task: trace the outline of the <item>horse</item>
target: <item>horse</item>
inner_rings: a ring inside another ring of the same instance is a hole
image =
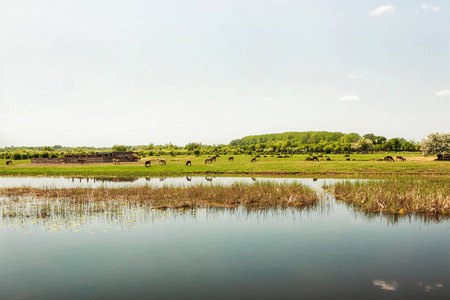
[[[6,165],[12,165],[12,160],[8,160],[7,162],[6,160]]]
[[[159,159],[159,164],[163,164],[166,165],[166,163],[165,159]]]
[[[151,166],[151,161],[149,160],[147,161],[145,161],[145,167],[147,167]]]
[[[230,157],[229,156],[228,161],[234,161],[234,157]]]
[[[205,164],[209,163],[212,164],[212,158],[209,158],[205,159]]]
[[[256,158],[255,157],[251,159],[251,163],[255,161],[256,163]]]
[[[394,162],[395,161],[393,157],[391,156],[387,156],[383,159],[386,161],[390,161]]]
[[[319,162],[319,161],[318,157],[314,156],[313,157],[313,161],[315,161]]]
[[[113,161],[114,165],[119,164],[120,164],[120,160],[118,159],[113,159]]]
[[[191,166],[191,162],[189,159],[186,163],[186,166]]]
[[[403,158],[402,156],[398,156],[397,155],[396,160],[406,161],[406,158]]]

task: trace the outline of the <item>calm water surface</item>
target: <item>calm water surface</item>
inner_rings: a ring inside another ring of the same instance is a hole
[[[377,299],[446,299],[450,291],[450,221],[429,220],[413,216],[393,216],[363,214],[329,197],[318,206],[308,209],[275,209],[264,211],[247,211],[243,208],[229,209],[174,211],[160,211],[132,205],[98,205],[81,214],[64,206],[63,202],[51,202],[54,213],[47,219],[34,218],[32,212],[45,207],[36,203],[9,203],[0,206],[0,299],[273,299],[343,299],[354,298]],[[308,180],[315,185],[320,181]],[[14,215],[14,211],[24,213]]]

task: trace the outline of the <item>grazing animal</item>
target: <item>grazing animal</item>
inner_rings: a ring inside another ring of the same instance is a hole
[[[205,159],[205,164],[209,163],[212,164],[212,158],[209,158]]]
[[[406,161],[406,158],[403,158],[402,156],[398,156],[397,155],[396,160]]]
[[[394,158],[391,156],[387,156],[383,159],[386,161],[390,161],[394,162]]]
[[[85,163],[87,160],[85,159],[80,159],[77,161],[81,164]]]
[[[191,166],[191,162],[189,159],[186,163],[186,166]]]
[[[151,161],[149,160],[147,161],[145,161],[145,167],[147,167],[151,166]]]
[[[118,159],[113,159],[113,161],[114,165],[119,164],[120,164],[120,160]]]
[[[228,160],[230,161],[234,161],[234,157],[229,157]]]
[[[217,156],[214,156],[212,157],[211,158],[212,161],[216,161]]]
[[[12,166],[12,160],[8,160],[7,162],[6,160],[6,165],[10,165],[11,164]]]
[[[159,159],[159,164],[163,164],[166,165],[166,161],[163,159]]]
[[[251,163],[255,161],[256,163],[256,158],[252,158],[251,161]]]
[[[205,177],[206,181],[212,182],[212,177]]]
[[[318,157],[314,156],[313,157],[313,161],[315,161],[319,162],[319,161]]]

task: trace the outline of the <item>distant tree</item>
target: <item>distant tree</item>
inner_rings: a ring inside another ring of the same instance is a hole
[[[357,143],[352,143],[352,149],[358,150],[361,151],[366,151],[373,150],[374,146],[372,140],[368,139],[361,139],[356,142]]]
[[[420,145],[420,148],[424,156],[433,155],[437,155],[441,154],[450,153],[450,134],[448,133],[438,134],[440,133],[432,133],[428,135],[427,139],[423,139]]]
[[[123,145],[117,145],[117,144],[113,146],[112,149],[114,151],[128,151],[128,150],[127,146]]]

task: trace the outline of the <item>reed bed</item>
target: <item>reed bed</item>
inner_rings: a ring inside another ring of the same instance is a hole
[[[358,205],[364,210],[369,211],[384,211],[396,213],[418,212],[438,214],[450,214],[450,182],[446,179],[432,179],[423,178],[419,179],[380,180],[358,181],[353,182],[347,181],[337,183],[330,187],[331,191],[338,199]]]
[[[203,185],[184,187],[175,187],[171,186],[155,187],[146,186],[134,187],[112,188],[33,188],[29,187],[0,189],[0,196],[20,200],[26,197],[37,199],[65,199],[73,204],[112,201],[139,203],[144,203],[158,209],[172,208],[177,209],[183,208],[220,207],[230,207],[243,206],[251,208],[296,207],[313,205],[318,203],[319,197],[315,191],[304,185],[296,183],[257,183],[251,184],[237,183],[229,186],[215,185]]]

